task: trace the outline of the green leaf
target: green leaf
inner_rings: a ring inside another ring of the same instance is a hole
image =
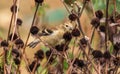
[[[63,63],[63,67],[66,71],[67,70],[69,66],[66,60],[65,59]]]
[[[47,74],[48,73],[47,69],[44,69],[41,74]]]
[[[114,48],[112,44],[111,43],[110,49],[110,53],[112,53]]]
[[[11,52],[12,54],[12,47],[10,47],[9,51],[7,53],[7,61],[9,65],[11,62],[12,56]]]
[[[49,48],[45,46],[41,46],[41,49],[45,52],[49,50]]]

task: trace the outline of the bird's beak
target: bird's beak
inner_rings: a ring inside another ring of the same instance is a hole
[[[73,30],[73,28],[70,28],[70,30]]]

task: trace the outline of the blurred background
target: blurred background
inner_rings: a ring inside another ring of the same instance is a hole
[[[49,26],[58,25],[62,23],[67,20],[68,20],[68,13],[65,8],[62,2],[60,1],[62,0],[45,0],[43,6],[39,8],[38,15],[39,19],[38,20],[38,26],[43,25]],[[32,22],[35,9],[35,5],[34,0],[18,0],[20,1],[19,8],[18,18],[21,18],[23,22],[22,27],[21,25],[19,29],[21,37],[24,41],[24,43],[27,37],[28,33],[28,32],[30,28]],[[13,0],[1,0],[0,3],[0,41],[2,38],[2,40],[7,38],[7,35],[9,26],[12,13],[11,14],[10,7],[12,6],[13,2]],[[94,17],[93,16],[91,12],[91,10],[87,11],[84,11],[80,19],[81,21],[82,26],[83,30],[88,37],[92,36],[91,35],[92,28],[91,27],[90,23],[90,19]],[[93,2],[93,3],[95,10],[96,10],[100,9],[104,11],[105,9],[105,4],[104,0],[92,0]],[[35,52],[36,52],[36,49],[32,49],[28,48],[26,49],[27,53],[29,59],[30,58],[31,61],[33,57]],[[31,42],[34,38],[30,36],[29,42]],[[22,69],[23,71],[23,74],[27,74],[27,71],[24,70]],[[109,13],[112,13],[113,6],[111,6],[110,10],[111,12]],[[116,3],[119,4],[120,2],[120,0],[115,0],[119,2]],[[120,7],[120,5],[117,5],[118,10]],[[89,5],[87,7],[86,9],[89,9]],[[95,39],[99,38],[95,36]],[[12,28],[14,25],[15,24],[12,24]],[[95,45],[95,40],[94,43]],[[81,1],[83,0],[79,0]],[[0,52],[1,54],[1,50]],[[81,4],[82,6],[82,3]]]

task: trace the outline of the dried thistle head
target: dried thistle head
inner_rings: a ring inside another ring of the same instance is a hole
[[[96,17],[100,19],[103,18],[103,12],[101,10],[97,10],[95,13]]]
[[[44,54],[43,50],[39,49],[41,50],[39,50],[35,53],[35,57],[40,60],[42,60],[44,58]]]
[[[1,40],[0,46],[4,47],[8,47],[9,43],[5,40],[3,40],[2,42]]]

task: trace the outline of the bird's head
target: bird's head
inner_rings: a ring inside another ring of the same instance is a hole
[[[75,27],[74,24],[73,24],[70,22],[65,22],[63,25],[64,29],[67,31],[72,31],[74,28]]]

